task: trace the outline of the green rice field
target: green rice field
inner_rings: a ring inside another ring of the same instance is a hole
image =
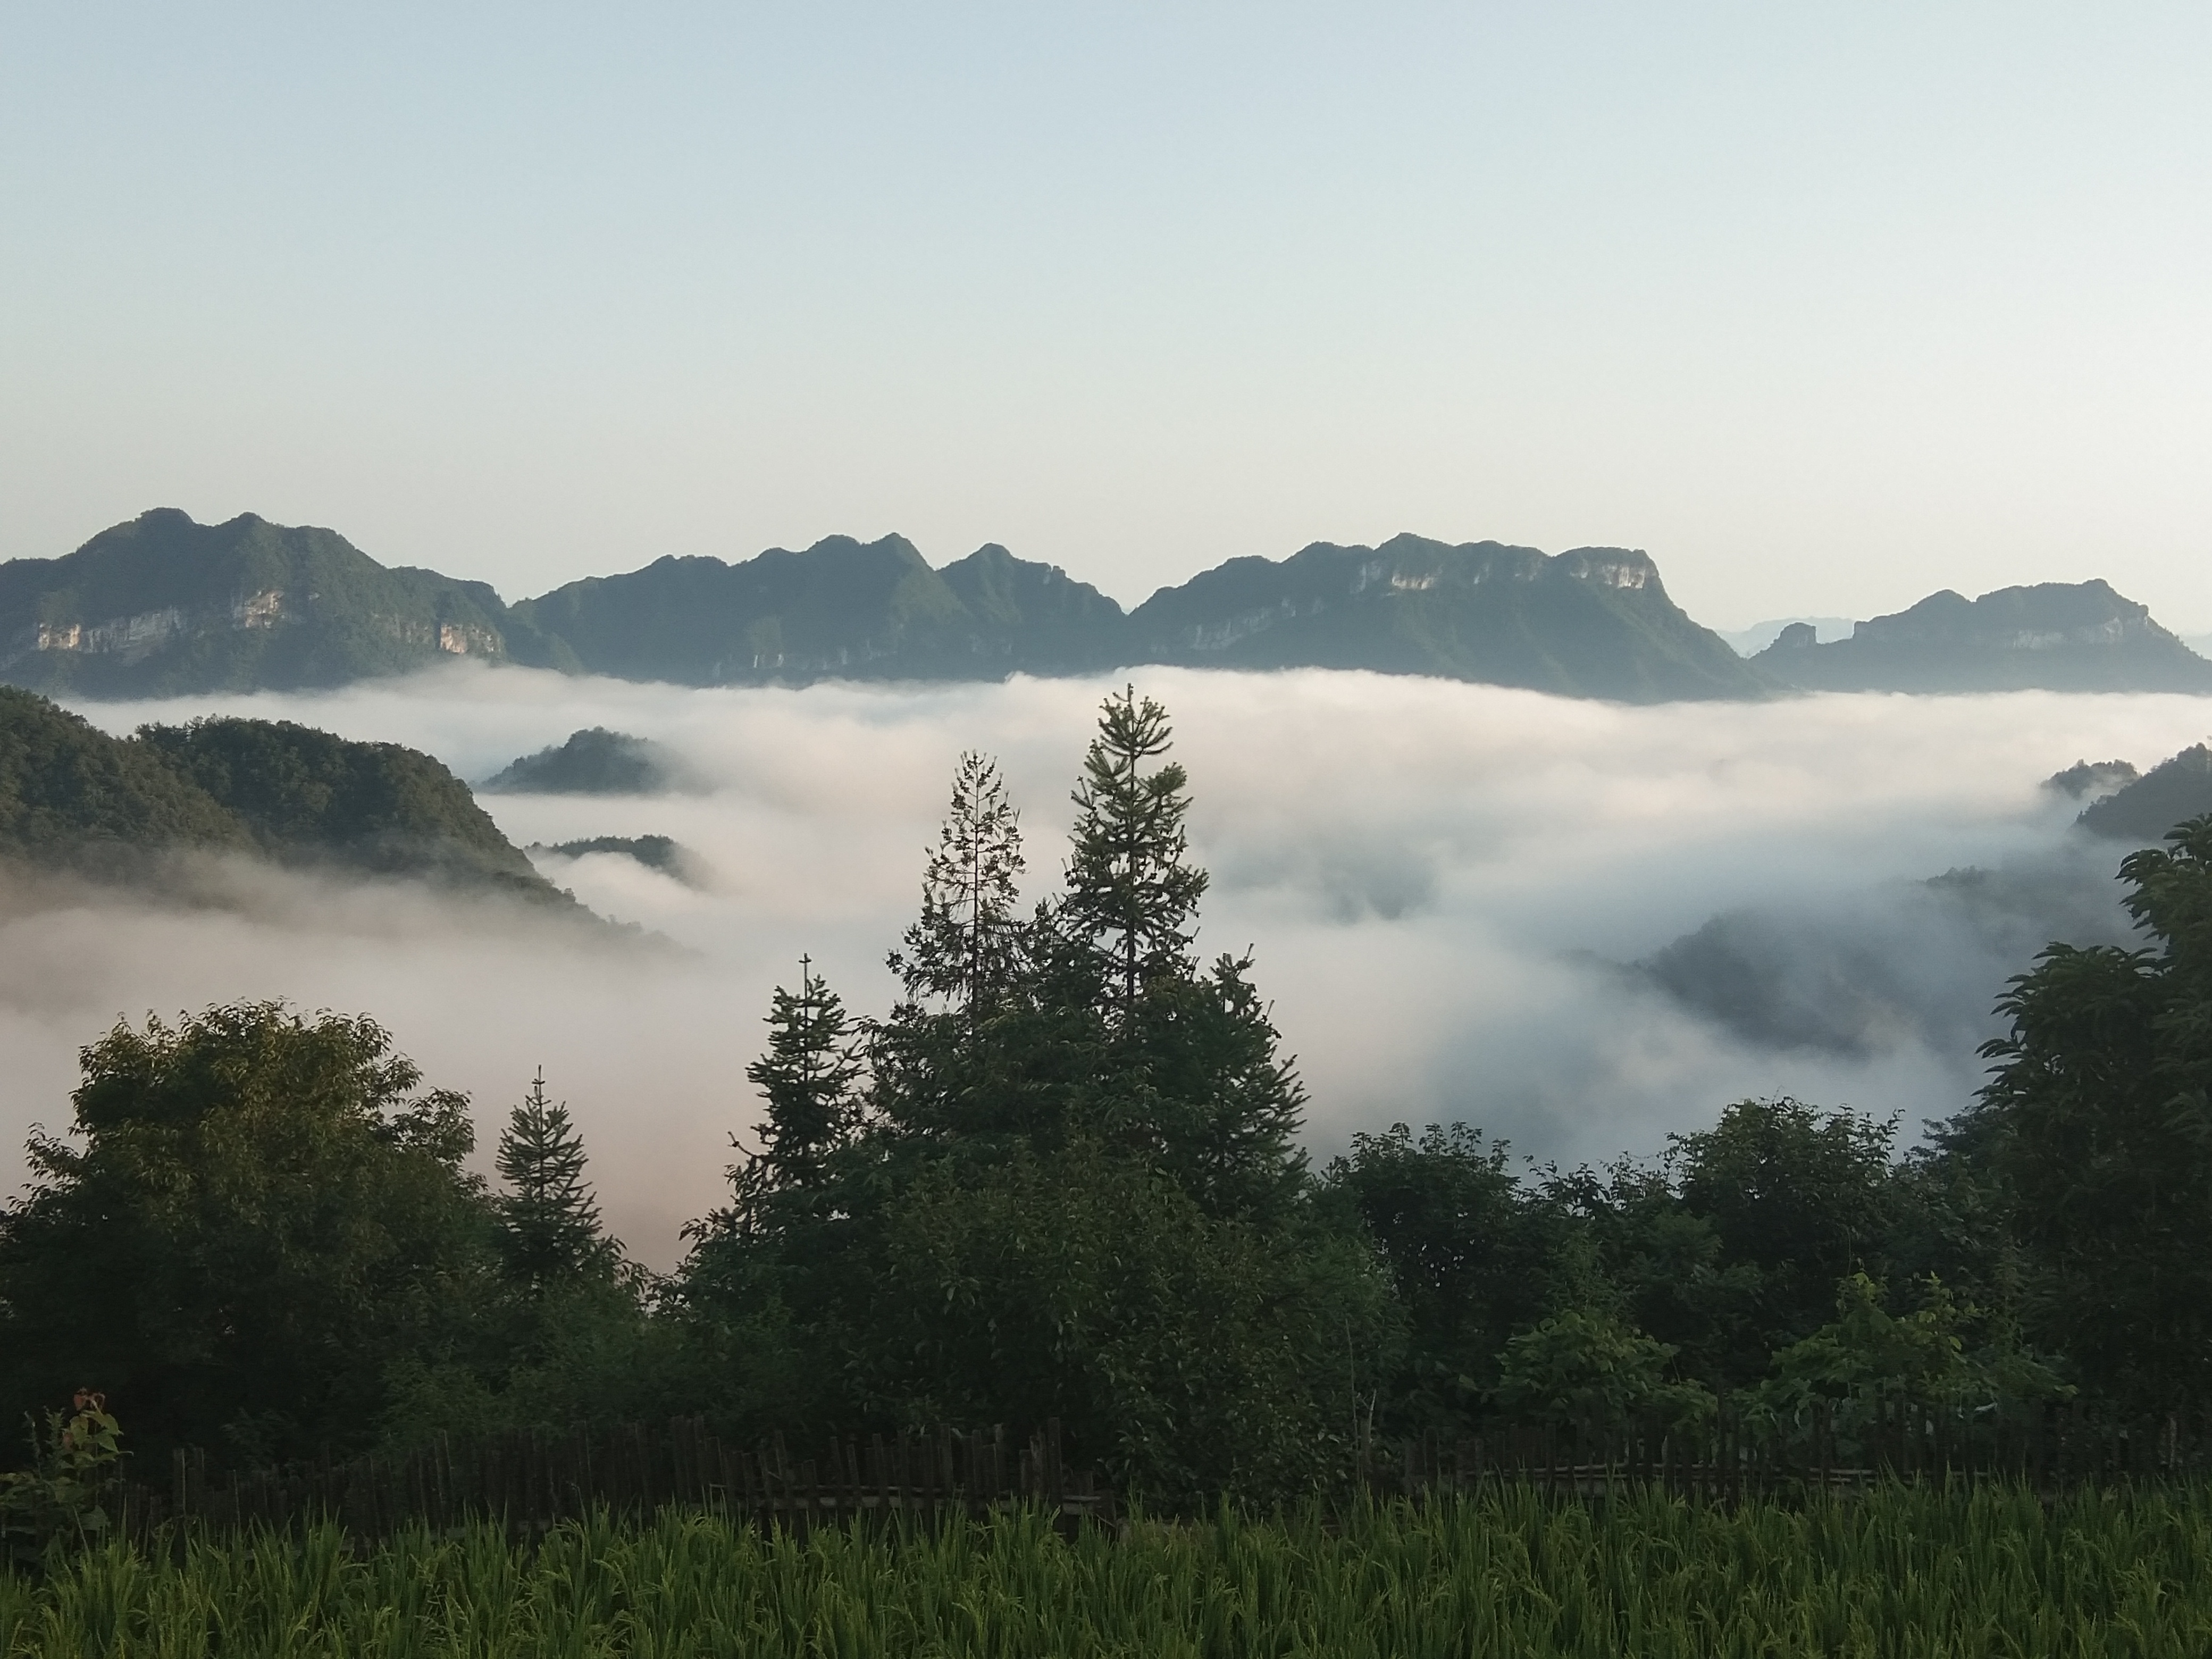
[[[1638,1491],[1584,1504],[1513,1486],[1420,1506],[1383,1504],[1334,1521],[1321,1513],[1089,1528],[1069,1541],[1030,1513],[906,1536],[823,1530],[804,1540],[691,1512],[567,1526],[526,1548],[487,1527],[443,1538],[417,1532],[356,1554],[336,1531],[190,1543],[164,1557],[114,1547],[57,1564],[46,1578],[0,1577],[0,1652],[9,1656],[377,1659],[509,1656],[1666,1656],[1677,1659],[1798,1656],[2212,1656],[2212,1500],[2195,1489],[2081,1493],[2047,1504],[2025,1492],[1893,1487],[1808,1508],[1753,1501],[1729,1510]]]

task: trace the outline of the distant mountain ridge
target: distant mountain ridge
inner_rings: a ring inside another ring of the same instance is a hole
[[[666,557],[626,574],[585,579],[516,605],[512,613],[544,635],[560,640],[584,672],[702,685],[805,681],[828,678],[950,679],[994,678],[1015,672],[1060,673],[1115,666],[1113,646],[1125,619],[1117,603],[1055,568],[1019,560],[994,544],[938,570],[902,536],[866,543],[837,535],[799,552],[777,548],[734,565],[710,556]]]
[[[1807,623],[1790,627],[1751,661],[1778,683],[1804,690],[1957,692],[2027,690],[2212,692],[2212,665],[2150,617],[2148,610],[2098,580],[2078,584],[2044,584],[1998,589],[1971,601],[1948,589],[1931,595],[1904,611],[1858,623],[1850,638],[1820,643]]]
[[[513,618],[492,587],[422,569],[384,567],[329,530],[276,526],[250,514],[207,526],[173,509],[157,509],[104,532],[65,557],[0,563],[0,679],[40,691],[107,697],[327,686],[417,667],[447,656],[474,656],[555,667],[574,666],[563,650]]]
[[[1757,696],[1767,689],[1722,639],[1693,622],[1667,596],[1655,563],[1642,550],[1586,547],[1549,556],[1537,550],[1490,542],[1452,545],[1404,533],[1373,548],[1315,543],[1284,562],[1239,557],[1152,596],[1130,616],[1133,661],[1260,669],[1311,666],[1431,675],[1630,702]]]
[[[165,508],[104,532],[65,557],[0,564],[0,680],[58,695],[110,698],[326,687],[460,657],[690,685],[800,684],[823,679],[949,681],[1099,672],[1157,664],[1260,670],[1315,667],[1426,675],[1631,702],[1759,697],[1789,690],[2212,690],[2212,666],[2103,581],[2008,589],[1971,601],[1947,591],[1827,644],[1796,625],[1748,661],[1675,605],[1649,555],[1633,549],[1583,547],[1556,555],[1495,542],[1451,544],[1406,533],[1374,547],[1316,543],[1283,560],[1237,557],[1151,596],[1133,611],[1056,567],[1020,559],[994,543],[937,568],[906,538],[830,537],[803,550],[773,549],[745,561],[669,556],[621,574],[587,578],[509,605],[488,585],[378,562],[330,530],[279,526],[249,514],[212,526]]]

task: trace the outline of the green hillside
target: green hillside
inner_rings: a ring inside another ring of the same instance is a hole
[[[1257,669],[1312,666],[1421,674],[1634,702],[1759,696],[1765,688],[1760,678],[1716,635],[1695,623],[1669,599],[1648,555],[1619,549],[1582,549],[1548,557],[1538,550],[1488,542],[1456,546],[1402,534],[1376,548],[1314,544],[1285,562],[1240,557],[1150,598],[1130,617],[1136,644],[1131,660]]]
[[[335,865],[369,872],[421,877],[507,889],[537,897],[554,896],[553,890],[477,803],[467,786],[434,757],[395,744],[353,742],[293,723],[213,718],[183,726],[149,726],[131,740],[161,754],[185,778],[243,823],[261,851],[284,862]]]
[[[232,690],[322,687],[414,669],[454,655],[569,666],[560,648],[514,622],[490,586],[410,568],[386,568],[330,530],[276,526],[249,514],[216,526],[200,525],[175,509],[158,509],[106,531],[63,558],[18,560],[0,566],[0,679],[43,691],[104,697],[153,696]]]
[[[136,866],[148,852],[181,848],[246,850],[254,843],[245,823],[182,774],[157,750],[147,744],[116,739],[41,696],[15,688],[0,687],[0,856],[39,866],[113,875]]]
[[[2159,846],[2169,830],[2186,820],[2212,812],[2212,748],[2201,744],[2185,750],[2087,807],[2078,818],[2081,827],[2099,836],[2130,842],[2143,847]]]
[[[562,743],[518,758],[478,786],[486,793],[519,793],[641,794],[663,793],[678,787],[687,773],[680,756],[662,744],[602,727],[577,730]]]
[[[113,738],[35,693],[0,687],[0,857],[33,866],[123,878],[155,876],[162,854],[195,849],[258,854],[288,865],[428,879],[446,885],[501,890],[563,908],[575,902],[544,880],[476,803],[466,787],[434,758],[396,744],[356,743],[297,725],[232,719],[203,720],[186,726],[147,726],[129,738]]]

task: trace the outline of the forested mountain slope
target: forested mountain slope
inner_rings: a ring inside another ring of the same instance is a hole
[[[501,891],[564,908],[580,907],[542,878],[475,802],[466,786],[433,757],[397,744],[356,743],[294,724],[228,719],[143,729],[131,738],[115,738],[34,693],[0,686],[0,859],[38,868],[129,879],[158,876],[165,855],[194,850],[250,854],[293,866],[431,879],[449,886]]]
[[[2100,836],[2130,841],[2145,847],[2158,846],[2174,826],[2212,811],[2212,749],[2199,744],[2185,750],[2087,807],[2079,818],[2081,827]]]

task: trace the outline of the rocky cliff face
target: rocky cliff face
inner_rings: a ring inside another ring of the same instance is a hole
[[[1818,644],[1807,626],[1789,629],[1752,661],[1778,681],[1802,689],[1954,692],[2020,690],[2212,691],[2212,665],[2154,621],[2145,606],[2118,593],[2100,580],[2078,584],[2046,584],[1997,590],[1971,601],[1946,589],[1901,612],[1858,623],[1850,638]]]
[[[945,680],[1099,672],[1154,663],[1261,670],[1309,666],[1426,675],[1631,702],[1760,696],[1781,689],[1948,691],[2045,689],[2212,691],[2212,665],[2103,581],[2005,589],[1972,601],[1948,590],[1825,645],[1801,623],[1748,662],[1674,605],[1651,558],[1638,550],[1582,547],[1557,555],[1493,542],[1453,544],[1405,534],[1374,547],[1317,543],[1282,561],[1239,556],[1154,594],[1131,614],[1091,586],[993,544],[937,570],[904,538],[829,538],[802,550],[775,549],[734,564],[714,557],[666,557],[620,575],[586,579],[509,607],[489,586],[411,568],[386,568],[328,530],[277,526],[248,514],[216,526],[159,510],[105,532],[66,557],[0,564],[0,681],[70,696],[136,696],[334,685],[459,656],[689,684],[803,684],[823,678]]]
[[[1632,701],[1760,695],[1764,684],[1718,636],[1694,623],[1668,598],[1655,563],[1641,550],[1586,548],[1556,555],[1492,542],[1455,545],[1403,534],[1375,548],[1316,543],[1284,562],[1238,558],[1152,597],[1131,616],[1132,660],[1255,668],[1319,666],[1414,673]]]

